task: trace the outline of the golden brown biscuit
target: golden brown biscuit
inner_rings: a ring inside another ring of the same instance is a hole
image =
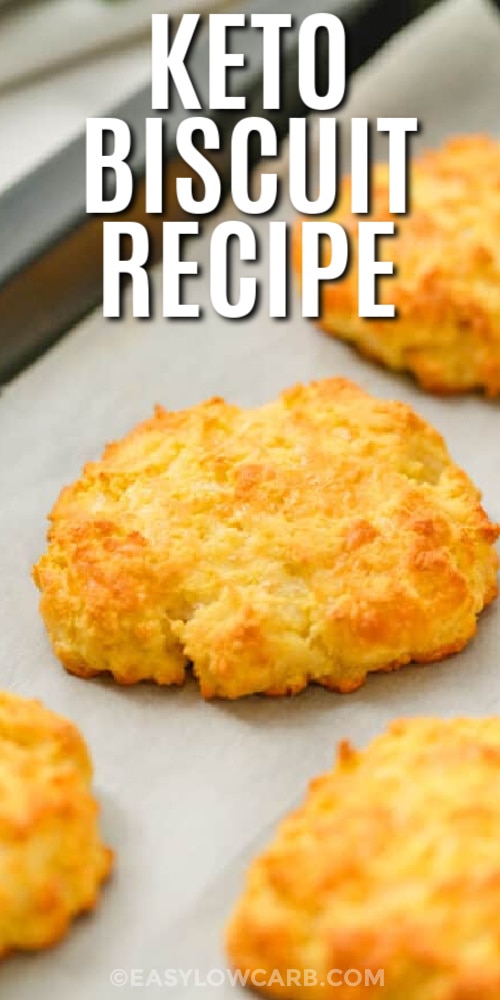
[[[306,802],[281,825],[271,846],[251,865],[244,892],[228,928],[227,943],[230,960],[248,986],[261,987],[266,994],[292,1000],[377,998],[391,1000],[499,1000],[500,991],[500,722],[499,718],[450,720],[418,719],[397,722],[361,753],[346,742],[340,745],[336,769],[312,782]]]
[[[433,661],[462,648],[475,632],[477,613],[496,595],[498,558],[493,546],[499,532],[481,508],[479,494],[465,473],[452,463],[441,436],[404,404],[376,400],[348,381],[334,379],[288,389],[275,401],[254,410],[242,410],[217,398],[182,412],[156,411],[156,415],[106,451],[101,461],[87,465],[80,480],[63,491],[52,513],[48,550],[33,571],[42,594],[41,610],[57,654],[70,671],[85,677],[108,670],[123,684],[151,678],[161,684],[182,684],[188,660],[192,662],[204,696],[237,697],[255,692],[274,694],[299,691],[311,681],[346,692],[361,685],[369,671],[393,669],[412,660]]]
[[[411,211],[407,216],[391,216],[388,209],[388,170],[386,164],[375,167],[370,216],[353,216],[350,209],[351,191],[350,178],[346,178],[332,219],[341,224],[350,234],[352,265],[346,278],[325,285],[322,312],[319,324],[326,331],[354,344],[363,352],[395,370],[410,370],[427,390],[443,393],[482,389],[492,397],[500,392],[500,142],[481,135],[449,140],[440,150],[428,152],[413,162],[410,175]],[[396,305],[395,319],[367,319],[358,317],[356,243],[358,222],[366,219],[395,220],[397,236],[380,239],[379,258],[394,261],[396,275],[380,280],[379,301]],[[296,271],[301,271],[301,223],[295,229],[294,256]]]
[[[0,693],[0,956],[17,949],[38,949],[54,943],[64,934],[71,919],[77,914],[94,906],[100,884],[109,872],[112,860],[111,852],[101,844],[97,824],[97,806],[89,790],[92,773],[91,764],[83,738],[71,723],[49,711],[40,704],[10,694]]]

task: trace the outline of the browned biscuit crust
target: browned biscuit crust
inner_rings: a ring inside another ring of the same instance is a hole
[[[347,277],[325,286],[320,326],[327,332],[356,345],[361,352],[396,370],[410,370],[425,389],[442,394],[481,389],[491,397],[500,394],[500,141],[482,136],[466,136],[449,140],[442,148],[424,154],[413,162],[410,175],[411,209],[407,216],[391,216],[388,209],[388,166],[375,167],[370,216],[353,216],[350,209],[351,189],[349,177],[343,182],[340,199],[331,217],[349,232],[352,264]],[[356,252],[358,222],[370,219],[395,221],[397,236],[380,239],[379,259],[395,261],[395,277],[381,278],[379,301],[396,305],[395,319],[367,319],[358,317],[357,257]],[[301,222],[295,228],[294,257],[296,271],[301,272]]]
[[[266,995],[294,1000],[362,1000],[498,1000],[500,994],[500,722],[499,718],[440,721],[426,718],[395,722],[362,753],[343,742],[334,770],[312,782],[306,802],[281,825],[271,846],[251,865],[243,894],[228,927],[227,944],[230,961],[246,984],[261,988]]]
[[[83,739],[71,723],[49,711],[38,703],[0,692],[0,957],[13,950],[37,949],[53,944],[63,935],[75,914],[94,907],[101,882],[108,875],[112,860],[111,852],[101,843],[97,820],[98,807],[89,790],[92,774],[90,759]]]
[[[477,613],[496,596],[498,559],[494,546],[499,531],[482,509],[479,494],[465,473],[451,461],[441,436],[404,404],[377,400],[345,380],[335,379],[287,389],[277,400],[254,410],[243,410],[216,399],[179,413],[160,410],[123,440],[108,447],[101,461],[87,465],[80,480],[63,491],[52,512],[48,551],[34,569],[35,580],[42,593],[41,610],[58,657],[70,671],[86,677],[107,670],[122,684],[151,679],[161,684],[182,684],[188,660],[192,662],[204,696],[237,697],[255,692],[278,694],[302,690],[310,681],[342,691],[355,690],[371,671],[393,669],[412,660],[432,661],[461,649],[475,632]]]

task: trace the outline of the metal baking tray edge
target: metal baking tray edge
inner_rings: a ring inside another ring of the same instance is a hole
[[[15,184],[0,199],[0,384],[8,381],[33,361],[102,301],[102,218],[85,214],[85,134],[79,137]],[[335,13],[343,20],[348,38],[347,67],[349,76],[368,59],[393,35],[437,0],[327,0],[320,10]],[[145,87],[108,114],[126,120],[134,135],[134,151],[130,161],[135,177],[135,197],[126,217],[147,224],[153,244],[153,256],[160,254],[158,237],[164,217],[145,215],[144,194],[145,151],[144,119],[152,116],[150,88]],[[284,99],[280,112],[265,112],[274,123],[281,140],[286,135],[289,117],[308,113],[299,96],[297,66],[297,31],[284,32],[282,62],[282,92]],[[245,71],[239,74],[240,86],[233,88],[234,93],[244,93],[248,101],[245,114],[262,115],[262,53],[259,32],[239,33],[238,46],[246,54]],[[179,122],[190,113],[175,105],[164,116],[165,124],[166,184],[170,193],[168,218],[175,219],[183,215],[175,199],[175,179],[183,166],[175,152],[175,134]],[[301,0],[275,0],[270,11],[268,0],[254,0],[238,7],[246,15],[257,12],[291,13],[295,27],[313,10]],[[202,94],[208,75],[208,32],[205,24],[194,39],[189,67],[197,91]],[[217,163],[225,193],[228,189],[229,159],[224,143],[241,113],[204,111],[220,125],[223,147]],[[325,85],[326,60],[318,58],[318,86]]]

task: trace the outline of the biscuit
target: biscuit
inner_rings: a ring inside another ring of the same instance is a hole
[[[100,884],[109,872],[112,859],[111,852],[101,844],[97,824],[97,806],[89,791],[92,769],[85,743],[76,728],[69,722],[44,708],[40,703],[0,692],[0,957],[13,950],[38,949],[55,943],[65,932],[71,919],[77,914],[94,907]]]
[[[352,265],[346,278],[325,284],[319,325],[327,332],[356,345],[361,352],[396,370],[410,370],[425,389],[439,394],[481,390],[491,397],[500,394],[500,259],[498,253],[500,238],[500,142],[483,136],[455,138],[436,151],[428,152],[413,162],[409,178],[410,214],[391,216],[388,207],[388,167],[384,164],[375,166],[370,216],[353,216],[350,209],[351,193],[350,177],[345,179],[332,219],[345,227],[350,239]],[[396,317],[387,319],[359,318],[356,248],[358,221],[394,219],[397,235],[379,240],[378,258],[394,261],[394,276],[380,279],[378,301],[396,305]],[[301,224],[296,225],[294,237],[294,264],[298,274],[301,269]]]
[[[304,804],[281,824],[271,846],[250,866],[243,895],[227,928],[228,955],[242,982],[262,989],[265,994],[290,1000],[382,998],[393,1000],[499,1000],[500,991],[500,718],[442,720],[422,718],[395,722],[362,753],[342,742],[334,770],[313,781]]]
[[[161,409],[121,441],[108,447],[101,461],[87,465],[77,483],[64,489],[52,512],[48,550],[33,570],[41,595],[41,610],[57,655],[71,672],[86,677],[108,670],[122,684],[150,679],[162,684],[181,684],[191,662],[204,696],[234,698],[252,693],[282,694],[301,690],[310,681],[344,692],[360,687],[369,671],[390,670],[414,660],[431,662],[461,649],[474,634],[478,612],[496,595],[498,558],[493,547],[499,531],[482,510],[479,494],[465,473],[452,463],[441,436],[404,404],[377,400],[346,380],[336,379],[290,388],[268,405],[246,411],[217,398],[179,413]]]

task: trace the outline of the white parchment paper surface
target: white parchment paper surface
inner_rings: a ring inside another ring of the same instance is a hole
[[[0,686],[37,698],[79,723],[92,749],[106,838],[117,852],[116,871],[94,916],[78,921],[62,945],[41,955],[10,958],[0,966],[1,1000],[114,1000],[130,993],[188,997],[238,997],[238,988],[200,985],[209,970],[226,968],[220,936],[250,858],[268,840],[278,819],[301,800],[308,780],[330,766],[336,741],[345,736],[362,745],[394,717],[411,714],[493,713],[500,710],[500,603],[483,614],[477,637],[464,654],[430,667],[409,667],[393,675],[373,677],[360,692],[343,697],[315,688],[294,699],[249,698],[238,703],[202,702],[194,681],[175,691],[145,685],[127,690],[102,681],[86,682],[67,675],[53,657],[40,619],[29,567],[44,548],[45,517],[61,487],[77,476],[84,461],[99,455],[105,442],[123,434],[158,402],[172,408],[184,407],[217,393],[241,405],[257,405],[293,382],[342,373],[376,394],[409,402],[445,434],[454,458],[467,469],[483,491],[489,515],[500,520],[500,405],[478,398],[436,399],[421,393],[410,379],[394,376],[359,358],[354,351],[320,334],[298,314],[283,323],[267,319],[265,301],[259,314],[244,323],[230,323],[215,317],[210,308],[206,272],[189,287],[207,308],[203,321],[175,323],[162,320],[105,323],[99,313],[92,316],[0,395]],[[417,115],[424,124],[417,145],[434,145],[449,133],[474,130],[500,131],[500,19],[484,0],[446,0],[445,4],[404,33],[356,76],[340,118]],[[199,969],[198,982],[182,987],[114,986],[109,978],[114,969],[141,970],[136,979],[171,968]],[[208,263],[208,233],[195,255]],[[262,231],[264,274],[267,219],[255,223]],[[217,220],[236,217],[234,208],[226,205]],[[291,218],[291,209],[283,201],[278,217]]]

